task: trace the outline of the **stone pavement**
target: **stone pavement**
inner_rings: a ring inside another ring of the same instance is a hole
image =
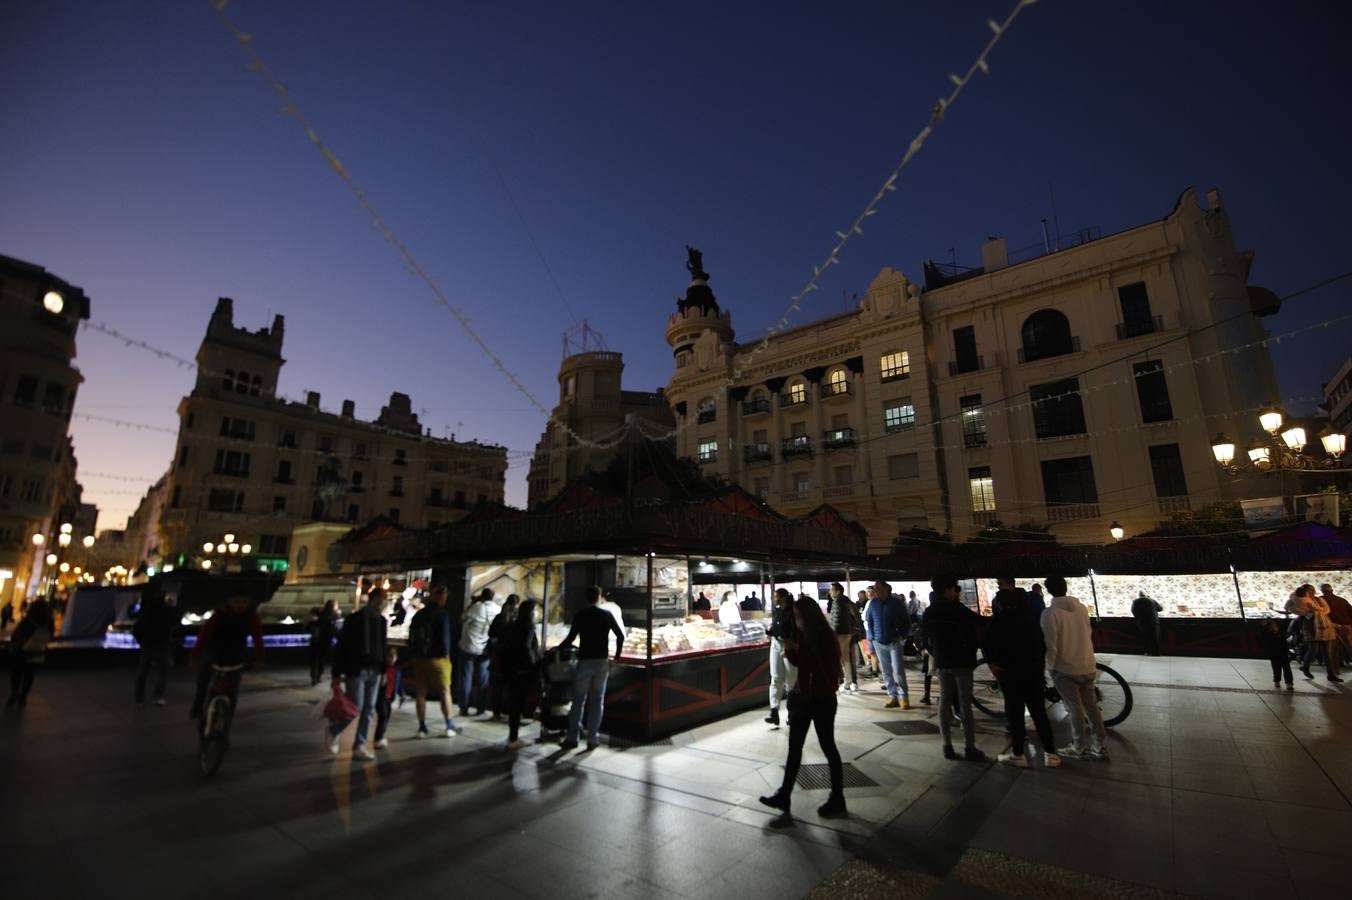
[[[1019,770],[942,759],[931,708],[889,711],[874,686],[843,699],[836,732],[850,775],[848,820],[821,821],[814,815],[826,789],[795,792],[796,828],[776,831],[754,798],[779,784],[786,737],[752,712],[648,746],[605,746],[592,753],[561,754],[556,745],[535,745],[512,757],[503,751],[506,726],[474,719],[456,739],[415,741],[411,702],[394,715],[391,746],[376,763],[354,764],[347,749],[335,760],[323,749],[317,709],[326,695],[297,669],[270,669],[247,676],[230,754],[215,779],[200,778],[186,708],[192,687],[185,672],[173,680],[169,707],[131,705],[129,668],[42,671],[27,709],[0,717],[0,789],[5,813],[0,845],[6,892],[14,896],[379,897],[422,888],[464,896],[521,897],[855,897],[1320,896],[1343,885],[1343,844],[1352,837],[1352,690],[1299,678],[1295,693],[1272,690],[1265,661],[1105,657],[1134,684],[1135,710],[1111,736],[1110,762],[1068,762],[1061,770]],[[1005,746],[1000,724],[986,720],[978,743],[992,756]],[[810,736],[804,764],[824,762]]]

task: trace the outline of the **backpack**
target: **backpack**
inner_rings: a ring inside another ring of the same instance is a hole
[[[408,639],[408,645],[415,659],[426,659],[432,656],[433,637],[428,615],[424,615],[420,612],[413,620],[411,624]]]

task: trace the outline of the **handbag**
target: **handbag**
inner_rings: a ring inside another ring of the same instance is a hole
[[[325,718],[332,722],[336,730],[340,730],[357,717],[359,711],[355,703],[345,694],[340,686],[335,682],[333,686],[332,694],[323,711]]]

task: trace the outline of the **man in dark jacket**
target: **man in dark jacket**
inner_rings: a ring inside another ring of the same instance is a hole
[[[134,688],[135,703],[144,703],[146,684],[151,667],[158,667],[154,692],[155,705],[165,705],[166,680],[179,625],[175,596],[166,597],[157,585],[148,584],[142,591],[140,610],[133,628],[133,634],[140,647],[140,657]]]
[[[993,599],[993,614],[988,623],[982,644],[984,656],[993,674],[998,678],[1005,704],[1006,721],[1011,740],[1011,750],[998,756],[998,762],[1027,769],[1025,707],[1033,719],[1043,751],[1044,765],[1056,768],[1060,763],[1044,702],[1045,686],[1044,670],[1046,649],[1041,625],[1030,618],[1029,611],[1033,604],[1030,594],[1014,586],[1012,577],[998,580],[1000,589]]]
[[[889,698],[884,708],[910,709],[909,693],[903,658],[903,643],[911,628],[907,608],[900,598],[893,595],[890,584],[880,580],[873,585],[873,598],[866,609],[865,618],[866,636],[875,653]]]
[[[367,604],[344,620],[339,636],[332,671],[334,685],[344,678],[346,695],[360,708],[356,735],[353,746],[353,758],[361,760],[375,760],[375,753],[365,746],[371,721],[377,705],[381,683],[386,667],[387,641],[387,623],[384,615],[390,600],[382,588],[374,588],[369,595]],[[348,722],[338,726],[335,722],[327,726],[329,753],[338,754],[340,737]]]
[[[415,681],[415,698],[418,723],[417,739],[430,736],[425,720],[427,695],[432,692],[439,700],[445,721],[445,732],[438,728],[438,732],[448,738],[454,737],[458,732],[451,714],[451,650],[455,646],[451,617],[447,610],[448,592],[444,585],[436,584],[429,591],[429,603],[417,612],[410,623],[408,645],[413,658]]]
[[[1144,655],[1155,656],[1160,656],[1159,637],[1159,614],[1163,609],[1157,602],[1140,591],[1139,596],[1133,602],[1131,611],[1141,637]]]
[[[973,670],[975,666],[980,616],[963,604],[957,580],[953,576],[943,575],[932,579],[934,598],[922,619],[922,636],[932,656],[940,684],[939,723],[945,758],[958,759],[951,740],[951,723],[955,700],[960,709],[965,743],[965,758],[977,762],[986,759],[985,754],[975,746],[975,733],[972,706]]]
[[[196,719],[200,714],[213,678],[213,666],[230,667],[243,666],[246,662],[248,644],[252,639],[254,664],[261,665],[264,657],[262,625],[249,597],[241,595],[233,595],[225,599],[200,628],[192,657],[199,666],[194,702],[189,717]],[[232,703],[237,699],[242,668],[226,676]]]

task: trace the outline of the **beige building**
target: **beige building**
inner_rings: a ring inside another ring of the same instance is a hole
[[[76,333],[81,320],[90,318],[90,302],[82,290],[35,265],[0,255],[0,523],[0,605],[11,603],[26,595],[32,596],[42,578],[43,557],[54,547],[35,548],[30,537],[39,532],[52,545],[60,523],[73,520],[81,503],[75,477],[76,463],[68,431],[77,391],[83,378],[72,362],[76,354]]]
[[[867,526],[873,552],[887,550],[898,533],[925,526],[964,540],[989,524],[1048,523],[1064,543],[1104,543],[1114,521],[1135,535],[1178,512],[1218,500],[1272,494],[1271,476],[1228,477],[1214,462],[1211,437],[1221,431],[1247,446],[1258,439],[1257,413],[1279,397],[1260,318],[1278,310],[1275,296],[1247,284],[1252,252],[1237,250],[1219,195],[1211,192],[1204,209],[1189,190],[1164,220],[1011,263],[1002,240],[983,247],[983,267],[947,276],[927,265],[924,291],[889,267],[874,280],[858,310],[773,335],[763,353],[759,341],[736,344],[731,317],[715,300],[697,253],[692,252],[690,289],[666,327],[676,366],[667,394],[681,426],[677,450],[792,515],[828,502]]]
[[[310,392],[303,404],[275,397],[282,360],[283,316],[276,316],[271,327],[252,331],[234,326],[231,299],[220,298],[196,358],[199,366],[195,387],[179,404],[180,429],[174,458],[162,491],[151,490],[145,504],[163,504],[158,520],[158,551],[165,562],[203,557],[205,543],[220,544],[229,533],[263,565],[296,565],[290,539],[295,526],[312,520],[362,523],[381,515],[409,527],[432,527],[459,519],[475,503],[502,503],[507,464],[505,447],[435,438],[424,432],[407,394],[394,393],[373,422],[357,419],[353,401],[343,400],[340,414],[321,410],[319,393]]]
[[[1339,368],[1331,380],[1323,385],[1324,401],[1322,405],[1328,415],[1331,427],[1338,431],[1346,433],[1352,423],[1352,356],[1349,356]]]
[[[689,289],[668,321],[666,337],[674,352],[676,371],[666,392],[680,426],[677,453],[699,460],[705,471],[741,485],[787,515],[802,514],[826,502],[860,521],[869,530],[872,551],[888,549],[899,528],[926,527],[942,522],[944,511],[938,458],[933,448],[929,369],[918,288],[899,273],[886,268],[872,284],[858,310],[774,335],[765,351],[757,353],[760,341],[737,345],[731,315],[717,303],[697,251],[691,252]]]
[[[652,393],[622,390],[623,358],[619,352],[593,351],[570,355],[563,360],[558,374],[559,400],[532,456],[528,477],[528,507],[533,508],[556,495],[570,482],[587,471],[604,469],[615,455],[615,447],[630,421],[646,435],[657,436],[670,432],[675,426],[662,389]],[[602,446],[589,446],[588,441]]]

